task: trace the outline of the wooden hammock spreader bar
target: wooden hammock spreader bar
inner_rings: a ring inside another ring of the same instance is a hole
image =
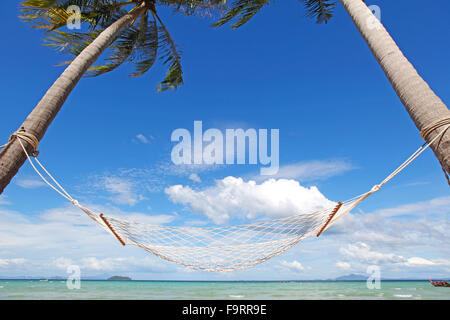
[[[125,245],[125,243],[119,236],[112,227],[103,215],[104,214],[100,214],[100,217],[106,225],[111,231],[114,235],[119,241],[124,247]]]
[[[326,222],[322,227],[318,233],[317,232],[317,237],[319,237],[320,236],[327,226],[331,221],[342,205],[344,203],[340,202],[339,202],[333,210],[329,216]]]

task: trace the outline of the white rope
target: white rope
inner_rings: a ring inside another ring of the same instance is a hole
[[[17,138],[32,167],[45,183],[85,213],[124,244],[131,244],[139,247],[166,260],[194,269],[220,272],[244,269],[263,262],[282,253],[307,237],[320,234],[366,199],[403,170],[449,129],[450,125],[429,142],[423,145],[379,184],[373,186],[371,190],[353,198],[342,202],[342,206],[329,208],[324,210],[304,213],[288,217],[250,224],[227,227],[208,227],[204,228],[190,227],[170,227],[145,224],[118,219],[97,214],[84,207],[67,192],[49,172],[39,160],[34,156],[36,163],[50,179],[52,183],[39,170],[32,160],[21,140],[32,143],[35,151],[38,143],[36,138],[28,133],[18,131],[14,134]]]
[[[111,233],[108,227],[107,227],[99,216],[99,215],[84,207],[67,192],[48,171],[35,156],[34,159],[47,175],[56,185],[56,186],[49,182],[40,171],[36,167],[21,140],[22,136],[16,133],[19,142],[28,160],[32,167],[35,171],[47,185],[62,196],[84,212],[106,230]]]
[[[36,172],[46,184],[52,188],[52,189],[71,202],[74,203],[75,200],[57,183],[57,185],[60,189],[60,190],[49,182],[47,180],[36,167],[25,148],[19,136],[18,140],[31,165]],[[44,169],[46,173],[50,176],[53,181],[56,181],[48,172]],[[41,167],[43,166],[39,163]],[[37,158],[34,159],[37,160]]]

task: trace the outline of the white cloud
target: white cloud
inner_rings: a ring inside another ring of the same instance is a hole
[[[109,206],[108,207],[93,205],[87,205],[88,208],[94,212],[101,212],[108,216],[119,219],[138,222],[146,224],[157,225],[161,225],[169,223],[175,219],[176,215],[158,214],[151,214],[151,215],[138,212],[123,211],[115,207]],[[43,212],[39,217],[43,222],[54,223],[60,223],[71,224],[75,226],[87,224],[87,222],[91,222],[91,220],[86,220],[85,214],[75,207],[70,205],[66,207],[50,209]]]
[[[97,177],[96,187],[104,190],[114,196],[109,197],[114,203],[119,204],[123,204],[131,206],[135,206],[138,202],[147,199],[137,190],[136,183],[131,180],[114,176],[104,176],[102,177]]]
[[[284,260],[279,263],[282,265],[282,266],[287,268],[291,271],[297,272],[302,271],[306,270],[305,269],[301,263],[295,260],[290,262]]]
[[[192,173],[189,175],[189,179],[195,182],[196,182],[200,183],[201,181],[200,177],[195,173]]]
[[[174,267],[160,259],[141,249],[133,246],[122,247],[117,240],[77,208],[70,205],[63,207],[48,210],[36,216],[28,216],[12,211],[0,209],[0,260],[1,276],[46,276],[65,275],[68,265],[79,265],[84,275],[101,274],[116,270],[150,273],[155,272],[174,272]],[[93,205],[86,205],[95,212],[103,212],[109,216],[143,223],[159,225],[173,221],[176,216],[168,215],[148,215],[137,212],[125,212],[115,207],[101,207]],[[25,257],[20,259],[16,256]]]
[[[440,250],[450,252],[447,245],[450,240],[448,232],[449,224],[448,215],[450,212],[450,197],[440,197],[425,201],[406,204],[390,208],[381,209],[367,213],[362,212],[348,215],[337,222],[327,230],[327,235],[338,237],[342,240],[356,242],[363,242],[371,245],[384,246],[401,250],[407,248],[419,246],[427,246],[436,248],[440,248]]]
[[[117,269],[127,261],[127,260],[128,259],[119,257],[120,258],[109,258],[99,259],[96,257],[90,257],[86,258],[82,258],[82,268],[84,268],[92,270],[107,271],[111,271]]]
[[[151,270],[154,272],[161,272],[168,268],[163,261],[155,259],[154,257],[149,257],[149,256],[137,258],[133,256],[129,256],[127,257],[110,257],[104,258],[92,257],[82,258],[80,261],[80,265],[81,269],[86,270],[102,271],[105,272],[134,270],[139,269],[144,269]]]
[[[145,135],[141,134],[137,134],[136,137],[141,143],[148,144],[150,142],[148,138]]]
[[[355,169],[353,165],[347,161],[341,160],[314,160],[316,161],[301,162],[283,166],[280,167],[277,174],[270,176],[270,178],[277,179],[281,178],[290,179],[294,179],[302,181],[306,181],[324,179],[341,174],[350,170]],[[268,178],[263,176],[254,176],[255,181],[262,180]]]
[[[58,269],[64,270],[68,270],[66,269],[73,264],[72,260],[64,257],[59,257],[53,261],[53,265]]]
[[[408,204],[397,206],[392,208],[388,208],[375,211],[371,214],[386,217],[390,217],[404,215],[410,215],[415,214],[424,215],[426,212],[435,211],[449,212],[450,204],[450,196],[446,196],[442,197],[436,198],[430,200],[424,201]]]
[[[29,189],[41,187],[46,185],[44,181],[36,179],[21,178],[17,180],[16,181],[15,183],[20,187]]]
[[[191,176],[194,177],[200,173],[213,171],[224,167],[224,165],[205,165],[207,164],[177,165],[173,164],[170,160],[160,162],[149,168],[120,168],[113,172],[99,174],[90,176],[90,181],[92,181],[87,189],[84,185],[79,191],[84,192],[93,187],[98,189],[105,190],[104,183],[102,182],[111,178],[128,182],[133,192],[143,194],[149,192],[160,192],[172,184],[170,181],[182,177],[188,178],[192,174],[195,174]]]
[[[339,268],[345,270],[350,270],[351,268],[351,264],[347,262],[341,261],[337,261],[335,265]]]
[[[12,259],[0,259],[0,267],[13,267],[18,265],[23,264],[26,262],[26,259],[22,258],[14,258]]]
[[[450,267],[450,260],[444,259],[436,259],[430,260],[419,257],[413,257],[408,259],[405,263],[406,266],[414,267],[431,266],[437,266]]]
[[[419,268],[434,266],[442,266],[446,267],[450,266],[450,260],[442,259],[428,259],[420,257],[413,257],[409,258],[393,253],[385,253],[373,251],[369,245],[360,242],[355,244],[350,244],[345,248],[341,248],[340,252],[343,257],[351,261],[360,262],[367,264],[399,266]],[[349,263],[347,262],[341,262],[341,266],[344,263]]]
[[[347,248],[341,248],[340,252],[345,258],[350,259],[354,259],[366,263],[371,264],[394,263],[399,263],[408,261],[404,257],[391,253],[384,253],[372,251],[370,246],[364,243],[360,242],[355,244],[349,244]]]
[[[435,263],[429,260],[423,258],[417,257],[413,257],[408,259],[407,260],[405,263],[406,265],[413,266],[424,266],[435,265]]]
[[[185,176],[188,174],[193,173],[208,172],[213,171],[224,168],[226,165],[210,164],[181,164],[177,165],[173,164],[171,160],[159,163],[155,168],[141,171],[148,174],[156,175],[173,176]]]
[[[216,185],[199,191],[194,190],[187,186],[177,185],[164,189],[171,201],[188,206],[195,212],[202,213],[214,222],[218,224],[226,222],[233,216],[251,219],[258,216],[277,217],[288,216],[305,212],[324,209],[333,206],[335,203],[325,198],[315,186],[307,188],[300,185],[298,181],[282,179],[277,180],[271,179],[259,184],[254,181],[245,182],[242,178],[237,178],[230,176],[216,181]]]

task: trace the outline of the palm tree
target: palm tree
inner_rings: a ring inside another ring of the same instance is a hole
[[[129,1],[107,0],[26,0],[21,3],[21,18],[25,21],[33,23],[33,27],[46,30],[45,44],[74,55],[74,59],[50,88],[19,128],[34,136],[40,141],[71,92],[83,75],[97,76],[110,72],[126,62],[133,62],[136,70],[130,76],[134,77],[141,76],[149,70],[158,58],[169,67],[166,76],[158,87],[158,91],[175,89],[183,83],[181,63],[181,55],[167,29],[158,15],[156,7],[161,6],[173,7],[175,11],[188,15],[202,13],[222,6],[223,0],[139,0]],[[19,142],[13,137],[0,153],[0,195],[25,161],[26,157]],[[81,10],[80,21],[85,27],[83,31],[62,30],[74,17],[68,8],[74,4]],[[103,65],[91,66],[107,48],[109,49]],[[26,149],[30,154],[35,151],[32,145],[24,141]]]
[[[447,126],[450,122],[450,112],[448,108],[421,77],[410,62],[406,58],[384,27],[375,17],[372,12],[366,5],[363,0],[340,0],[386,75],[396,93],[420,132],[428,131],[423,136],[428,143],[438,135],[443,134],[431,147],[439,161],[449,184],[450,162],[450,131]],[[250,20],[262,8],[273,0],[236,0],[231,7],[214,26],[221,26],[232,20],[236,21],[230,26],[235,30]],[[326,23],[332,17],[336,2],[331,0],[302,0],[306,7],[307,15],[316,18],[316,23]],[[443,129],[448,131],[443,133]]]

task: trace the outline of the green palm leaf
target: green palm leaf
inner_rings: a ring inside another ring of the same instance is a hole
[[[91,67],[86,74],[86,76],[91,76],[95,77],[109,72],[114,70],[125,62],[128,61],[132,61],[132,55],[134,50],[138,43],[140,38],[145,36],[141,34],[142,30],[137,28],[133,26],[130,26],[122,31],[119,36],[116,40],[110,47],[110,54],[105,60],[107,63],[103,65],[99,65]]]
[[[237,20],[231,26],[232,30],[240,27],[246,23],[254,16],[265,6],[273,0],[235,0],[230,9],[215,23],[211,25],[215,27],[224,25],[234,19]],[[307,16],[316,18],[316,23],[327,23],[332,16],[336,2],[331,0],[301,0],[305,5],[307,13]]]
[[[201,16],[211,16],[215,12],[220,12],[225,10],[227,1],[225,0],[158,0],[156,4],[164,5],[172,8],[176,11],[188,16],[194,15]]]
[[[231,9],[226,12],[224,16],[217,22],[211,26],[221,26],[225,24],[234,19],[238,20],[230,27],[234,29],[238,28],[250,20],[253,16],[257,14],[261,8],[273,0],[239,0],[234,2]]]
[[[129,76],[136,77],[140,76],[145,73],[152,67],[156,60],[158,51],[158,29],[157,24],[155,18],[148,25],[148,15],[144,16],[146,18],[141,21],[141,35],[143,35],[139,40],[135,49],[134,58],[135,70],[136,71]]]
[[[179,86],[183,84],[183,74],[181,64],[181,52],[177,48],[175,43],[170,34],[156,13],[154,14],[162,26],[159,29],[160,33],[159,38],[160,39],[159,46],[161,50],[161,55],[160,59],[162,60],[163,64],[170,64],[168,71],[167,71],[165,79],[158,85],[158,92],[165,91],[171,89],[175,89]]]
[[[330,18],[331,20],[336,3],[335,1],[325,0],[302,0],[305,4],[307,12],[307,16],[311,17],[316,18],[316,23],[320,24],[321,23],[327,23]]]

